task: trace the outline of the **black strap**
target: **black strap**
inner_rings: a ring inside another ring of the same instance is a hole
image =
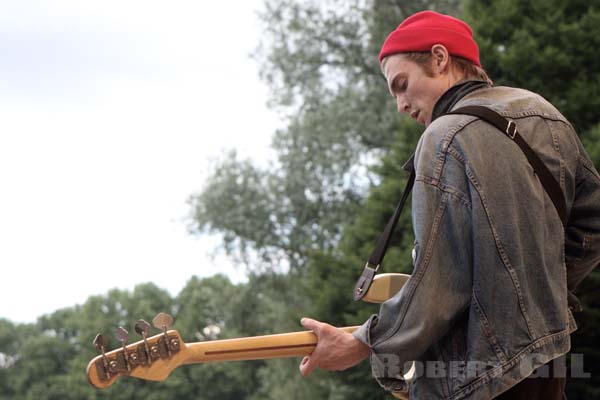
[[[518,145],[527,158],[535,173],[538,177],[543,187],[552,201],[565,229],[568,221],[568,215],[565,198],[559,184],[544,163],[518,132],[515,122],[507,119],[496,112],[484,106],[465,106],[447,113],[448,114],[464,114],[477,117],[491,124],[504,133]]]
[[[415,179],[415,171],[412,156],[407,165],[410,170],[410,174],[406,183],[401,199],[396,208],[392,216],[388,222],[365,266],[362,273],[355,286],[354,295],[354,300],[358,302],[367,292],[377,271],[383,260],[393,233],[395,229],[403,208],[413,187]]]
[[[558,213],[564,228],[566,228],[568,217],[565,199],[558,183],[543,162],[526,142],[518,132],[514,121],[510,121],[491,109],[481,106],[466,106],[452,111],[446,114],[461,114],[475,116],[493,125],[504,133],[518,145],[524,153],[554,205]],[[407,164],[410,174],[400,201],[387,224],[367,262],[360,277],[355,285],[353,299],[358,302],[366,294],[383,259],[405,203],[413,187],[415,179],[415,173],[412,156]]]

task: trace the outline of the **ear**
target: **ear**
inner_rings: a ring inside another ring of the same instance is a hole
[[[448,71],[448,68],[450,64],[450,57],[449,53],[447,49],[444,45],[440,44],[436,44],[432,46],[431,50],[433,65],[433,69],[436,73],[441,74]]]

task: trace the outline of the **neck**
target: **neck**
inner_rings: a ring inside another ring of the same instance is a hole
[[[443,115],[452,109],[456,103],[468,94],[476,90],[490,86],[488,82],[475,79],[468,79],[459,81],[448,89],[437,101],[433,109],[431,123],[437,118]]]

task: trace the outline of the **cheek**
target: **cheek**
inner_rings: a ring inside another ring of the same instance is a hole
[[[434,107],[438,100],[444,92],[443,88],[436,84],[434,84],[438,82],[430,82],[430,84],[424,91],[423,89],[423,94],[422,98],[423,106],[426,107],[428,112],[431,113]]]

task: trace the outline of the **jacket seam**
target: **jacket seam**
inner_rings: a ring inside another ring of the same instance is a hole
[[[446,193],[464,205],[469,209],[471,209],[471,205],[466,195],[461,191],[455,187],[439,180],[433,177],[428,176],[419,174],[414,181],[419,181],[423,183],[436,188],[440,190],[441,192]]]
[[[593,177],[599,181],[600,181],[600,175],[598,175],[598,174],[592,166],[588,165],[587,159],[586,159],[580,155],[579,154],[580,165],[584,168],[589,172],[590,172]]]
[[[480,190],[476,178],[468,166],[467,165],[466,172],[467,176],[474,188],[484,209],[489,226],[491,230],[498,253],[502,262],[510,276],[517,296],[520,311],[524,319],[531,338],[535,337],[528,314],[526,310],[520,285],[514,269],[510,262],[498,235],[490,214],[489,209],[486,203],[484,194]]]
[[[446,197],[450,195],[445,192],[441,192],[446,194],[446,196],[442,196],[439,206],[434,218],[430,232],[427,245],[425,249],[425,255],[420,268],[416,268],[416,272],[407,282],[411,284],[407,289],[407,301],[403,302],[402,308],[400,311],[400,317],[390,330],[374,343],[372,347],[376,346],[387,340],[397,332],[403,324],[409,304],[411,303],[417,287],[420,283],[430,263],[434,245],[440,230],[441,221],[446,210],[448,202]]]
[[[560,147],[559,141],[555,131],[554,132],[553,126],[549,124],[547,119],[542,118],[542,120],[546,126],[550,133],[552,141],[554,148],[558,155],[559,167],[559,184],[561,189],[564,194],[565,192],[565,180],[566,170],[565,163]]]
[[[446,161],[446,157],[449,149],[453,141],[455,136],[462,131],[467,127],[479,119],[475,117],[471,118],[473,119],[465,118],[466,122],[460,123],[451,128],[442,140],[439,152],[437,156],[438,162],[435,168],[434,174],[440,181]],[[468,118],[470,116],[464,115]]]
[[[443,394],[444,397],[448,397],[452,396],[452,389],[450,385],[449,379],[446,377],[442,377],[441,379],[443,383],[443,384],[440,385],[440,389],[442,390]],[[436,353],[441,355],[442,353],[440,349],[439,342],[437,342],[433,345]]]
[[[457,161],[464,165],[466,165],[466,160],[454,147],[450,146],[449,146],[447,150],[448,154],[451,156]]]
[[[570,334],[566,328],[565,330],[544,336],[534,341],[511,358],[504,363],[494,368],[483,374],[478,378],[449,397],[445,400],[451,400],[461,398],[461,395],[467,395],[478,387],[486,383],[493,378],[496,377],[502,376],[505,369],[511,368],[523,359],[534,350],[543,346],[546,344],[565,337],[568,337]]]
[[[546,121],[562,122],[564,123],[568,122],[558,116],[556,116],[537,112],[528,112],[513,114],[511,115],[507,113],[503,112],[498,112],[499,114],[508,119],[523,119],[531,117],[538,117]]]
[[[490,345],[501,362],[505,362],[508,360],[508,356],[501,347],[497,338],[494,334],[488,320],[476,294],[474,289],[472,294],[474,303],[476,310],[479,315],[482,327]]]

